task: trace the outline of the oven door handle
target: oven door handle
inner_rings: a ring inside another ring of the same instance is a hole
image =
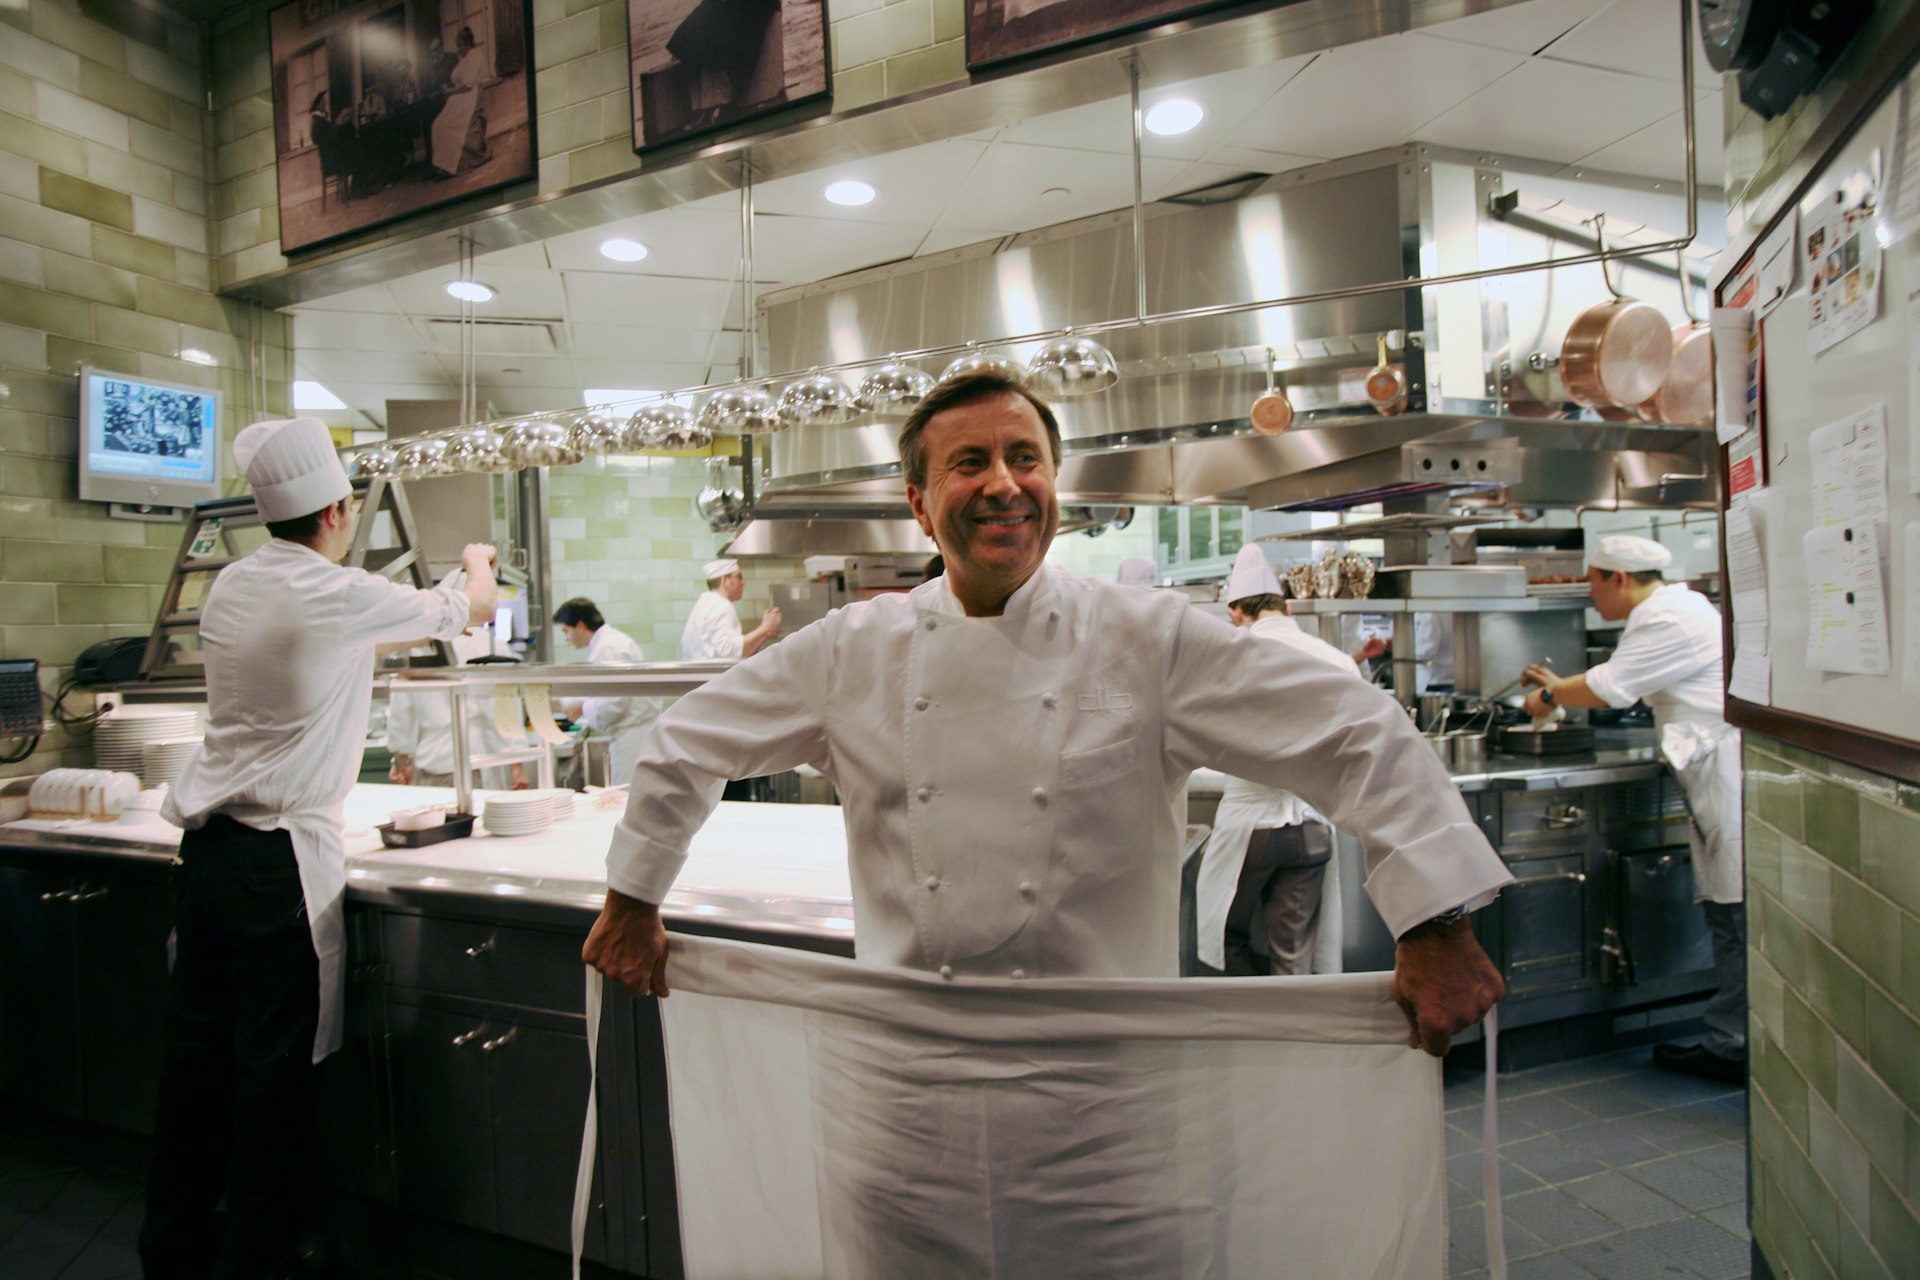
[[[1587,882],[1588,876],[1584,871],[1568,871],[1518,879],[1506,887],[1513,889],[1568,882],[1583,884]]]

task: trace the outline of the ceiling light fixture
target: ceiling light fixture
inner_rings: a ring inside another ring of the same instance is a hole
[[[216,366],[218,362],[214,356],[203,349],[188,347],[180,350],[177,357],[184,361],[198,365],[207,366]]]
[[[446,292],[451,296],[462,301],[478,303],[490,301],[495,295],[495,291],[489,287],[476,281],[466,280],[454,280],[445,286]]]
[[[843,179],[828,184],[822,191],[827,200],[838,205],[850,207],[864,206],[874,201],[879,191],[872,184],[856,179]]]
[[[1148,131],[1160,136],[1174,136],[1184,134],[1196,128],[1205,117],[1204,107],[1191,99],[1176,97],[1160,101],[1146,112],[1143,123]]]
[[[342,410],[348,408],[347,404],[317,381],[297,380],[292,383],[293,408],[297,410]]]
[[[618,262],[629,263],[643,261],[650,253],[646,246],[634,240],[623,238],[612,238],[601,243],[599,250],[604,257]]]

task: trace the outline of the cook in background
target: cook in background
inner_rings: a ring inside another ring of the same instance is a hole
[[[759,627],[744,634],[735,606],[744,593],[744,576],[736,560],[724,557],[705,564],[703,572],[707,588],[695,602],[680,640],[680,658],[687,661],[721,659],[737,660],[754,655],[778,634],[783,618],[777,606],[764,611]]]
[[[1196,939],[1199,960],[1231,977],[1339,972],[1342,940],[1338,876],[1327,874],[1333,848],[1332,831],[1319,813],[1290,792],[1228,777],[1196,881]],[[1281,587],[1261,548],[1251,544],[1241,547],[1225,591],[1233,624],[1268,642],[1280,644],[1362,682],[1356,662],[1335,647],[1305,633],[1287,613]]]
[[[659,699],[634,697],[563,699],[556,705],[564,716],[611,740],[609,780],[615,785],[624,780],[632,770],[638,748],[665,704]],[[645,661],[642,649],[630,636],[605,621],[596,604],[583,596],[563,602],[552,618],[569,645],[586,651],[586,661],[593,665],[639,664]]]
[[[1156,587],[1159,574],[1158,562],[1148,557],[1128,557],[1120,564],[1115,580],[1117,584],[1148,588]]]
[[[454,758],[450,699],[444,691],[391,692],[387,715],[387,740],[390,756],[389,781],[402,785],[451,787]],[[469,689],[466,696],[469,754],[473,756],[495,754],[527,745],[525,732],[511,739],[501,733],[496,722],[494,697]],[[517,761],[503,768],[496,766],[481,771],[481,785],[492,788],[526,789],[530,784],[525,765]],[[485,634],[465,634],[452,641],[457,663],[464,666],[487,654],[489,647]]]
[[[318,1063],[341,1045],[344,859],[341,808],[359,770],[377,645],[451,638],[492,618],[496,595],[490,546],[469,545],[461,556],[467,583],[417,590],[338,563],[351,547],[355,519],[350,486],[326,426],[313,418],[254,423],[236,438],[234,452],[272,537],[265,545],[220,572],[202,609],[199,633],[207,661],[206,736],[164,801],[163,816],[186,829],[173,872],[174,928],[162,1071],[139,1252],[148,1278],[281,1275],[293,1268],[297,1217],[310,1195]]]
[[[608,853],[608,895],[583,957],[632,991],[667,994],[667,939],[658,909],[728,778],[816,764],[842,797],[856,901],[856,956],[871,963],[994,977],[1172,977],[1178,972],[1178,865],[1183,827],[1172,805],[1191,769],[1203,765],[1299,793],[1367,845],[1370,893],[1398,942],[1394,991],[1410,1022],[1409,1042],[1437,1055],[1499,997],[1504,986],[1464,919],[1512,879],[1433,756],[1393,699],[1286,646],[1260,640],[1191,608],[1183,593],[1131,589],[1075,577],[1044,564],[1060,522],[1055,483],[1061,440],[1051,409],[1016,382],[988,374],[944,382],[908,417],[899,441],[912,511],[946,558],[946,574],[914,589],[848,605],[677,701],[642,745],[626,811]]]
[[[1654,540],[1616,533],[1602,538],[1586,561],[1595,609],[1608,621],[1627,621],[1611,659],[1581,674],[1562,676],[1539,664],[1526,667],[1524,680],[1540,687],[1528,696],[1525,709],[1537,718],[1551,715],[1556,708],[1627,708],[1644,698],[1653,714],[1662,754],[1686,794],[1690,810],[1695,898],[1701,904],[1712,939],[1717,991],[1704,1009],[1705,1034],[1698,1044],[1658,1044],[1653,1063],[1678,1072],[1737,1083],[1746,1080],[1746,933],[1743,878],[1740,733],[1724,721],[1721,617],[1711,603],[1683,583],[1666,583],[1662,573],[1673,561],[1669,549]]]

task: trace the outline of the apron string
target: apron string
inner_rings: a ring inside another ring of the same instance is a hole
[[[1498,1004],[1488,1009],[1484,1021],[1485,1072],[1482,1123],[1482,1167],[1485,1238],[1490,1280],[1506,1280],[1507,1274],[1504,1240],[1497,1114],[1497,1070]]]
[[[597,1054],[604,980],[599,971],[590,966],[583,966],[585,970],[585,1014],[590,1070],[590,1081],[571,1218],[572,1280],[580,1280],[587,1219],[590,1206],[592,1181],[597,1154]]]

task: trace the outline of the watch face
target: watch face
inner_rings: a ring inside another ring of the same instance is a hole
[[[1698,0],[1697,7],[1701,37],[1710,65],[1722,72],[1748,67],[1758,62],[1770,43],[1777,27],[1778,17],[1774,0]]]

